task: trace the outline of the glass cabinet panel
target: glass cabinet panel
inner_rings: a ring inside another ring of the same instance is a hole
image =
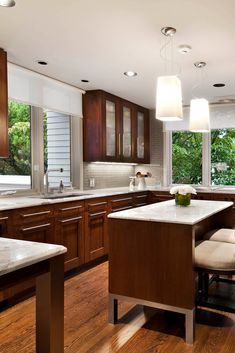
[[[116,110],[115,103],[110,101],[106,100],[106,156],[115,157],[116,148],[115,150],[116,143],[116,138],[115,134],[116,130],[116,122],[115,115],[116,117],[115,110]]]
[[[126,107],[123,107],[123,156],[129,158],[127,157],[131,157],[131,109]]]
[[[144,158],[144,122],[144,113],[140,112],[138,112],[137,115],[137,158]]]

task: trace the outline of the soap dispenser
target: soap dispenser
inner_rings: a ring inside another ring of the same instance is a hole
[[[129,189],[130,191],[134,191],[135,181],[135,177],[129,177],[130,181],[129,185]]]

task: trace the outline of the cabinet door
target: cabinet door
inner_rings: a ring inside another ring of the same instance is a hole
[[[148,163],[150,162],[149,155],[149,119],[148,112],[147,110],[140,107],[137,107],[136,112],[136,162],[141,163]]]
[[[67,252],[65,255],[65,271],[73,269],[79,266],[84,263],[84,218],[82,214],[74,216],[67,218],[60,219],[56,221],[56,226],[57,238],[59,243],[67,248]]]
[[[101,199],[99,200],[87,201],[86,207],[87,211],[85,215],[85,262],[88,262],[105,255],[108,253],[108,242],[107,219],[107,208],[108,202]]]
[[[124,162],[129,162],[133,161],[133,148],[132,144],[133,138],[132,139],[133,133],[133,110],[131,105],[127,102],[123,102],[121,105],[120,109],[121,119],[121,125],[120,132],[121,136],[120,140],[121,148],[121,160]]]
[[[118,112],[117,101],[113,99],[111,95],[105,95],[104,104],[104,109],[105,123],[104,130],[105,134],[104,139],[104,152],[105,150],[104,156],[104,160],[109,161],[116,161],[120,158],[121,152],[120,147],[121,149],[120,140],[121,136],[117,129],[119,129],[117,117]]]

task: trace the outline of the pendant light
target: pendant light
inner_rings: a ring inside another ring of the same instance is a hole
[[[182,107],[182,99],[181,82],[176,75],[167,75],[158,77],[157,81],[156,100],[156,119],[163,121],[173,121],[182,120],[183,116]],[[176,29],[172,27],[165,27],[160,30],[167,37],[169,37],[169,41],[161,48],[160,55],[162,50],[166,47],[171,41],[172,43],[172,38],[176,31]],[[165,65],[169,61],[171,62],[171,70],[173,65],[172,55],[173,57],[172,46],[171,44],[171,60],[168,61],[165,54]]]
[[[195,98],[190,101],[190,115],[189,130],[193,132],[200,132],[204,133],[210,131],[210,124],[209,109],[209,105],[208,101],[204,98]],[[203,62],[197,62],[193,65],[197,68],[201,69],[205,67],[207,63]],[[202,75],[201,77],[201,83],[202,81]]]

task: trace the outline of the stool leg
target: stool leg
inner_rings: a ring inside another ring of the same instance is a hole
[[[113,297],[110,293],[109,296],[109,302],[108,315],[108,319],[109,323],[110,323],[114,324],[117,320],[118,316],[118,300],[113,298]]]
[[[207,300],[208,298],[208,291],[209,281],[209,277],[208,273],[203,272],[202,277],[202,296],[204,300]]]

